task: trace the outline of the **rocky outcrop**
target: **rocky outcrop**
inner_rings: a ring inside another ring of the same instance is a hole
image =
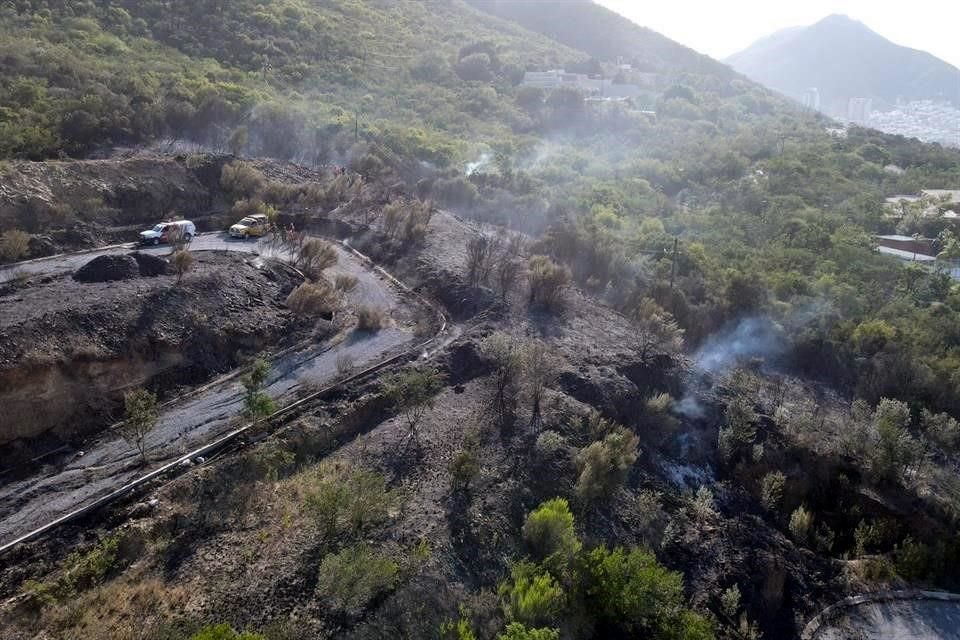
[[[166,274],[169,264],[168,260],[161,257],[156,256],[139,252],[134,252],[129,254],[137,263],[139,267],[139,273],[141,276],[154,277]]]
[[[73,276],[75,281],[87,283],[106,282],[131,279],[140,276],[140,268],[137,260],[128,255],[101,255],[91,260],[75,272]]]

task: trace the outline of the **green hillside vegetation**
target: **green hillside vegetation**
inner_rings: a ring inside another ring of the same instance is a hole
[[[62,153],[79,156],[99,145],[140,144],[162,136],[186,138],[220,148],[234,146],[256,153],[314,161],[333,133],[354,129],[356,115],[364,135],[381,134],[388,143],[442,165],[452,159],[468,134],[506,135],[521,112],[501,97],[529,65],[557,66],[584,56],[469,9],[459,3],[379,2],[286,0],[269,2],[204,0],[186,3],[124,1],[80,2],[40,0],[2,4],[0,11],[0,155],[41,159]],[[243,135],[232,137],[239,126],[249,129],[249,145],[238,144]]]

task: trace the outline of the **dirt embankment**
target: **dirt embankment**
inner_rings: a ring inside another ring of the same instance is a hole
[[[5,407],[0,422],[0,445],[41,436],[69,439],[104,425],[117,416],[123,391],[141,384],[162,392],[182,385],[194,384],[237,365],[243,353],[253,353],[283,340],[292,317],[282,304],[297,278],[286,269],[269,262],[254,263],[253,258],[210,252],[196,253],[197,265],[178,285],[176,276],[138,277],[116,282],[78,283],[68,275],[42,278],[8,285],[0,292],[0,406]]]
[[[201,231],[219,229],[230,222],[229,212],[235,197],[224,193],[221,183],[222,167],[236,159],[231,156],[201,155],[163,155],[144,153],[130,158],[36,162],[8,162],[0,164],[0,233],[18,228],[32,235],[25,258],[33,258],[110,243],[135,240],[135,231],[174,215],[194,220]],[[257,159],[248,162],[270,180],[282,186],[320,181],[321,174],[311,169],[273,160]]]

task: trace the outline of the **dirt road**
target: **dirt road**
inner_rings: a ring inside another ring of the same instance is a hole
[[[817,628],[805,630],[804,637],[814,640],[880,639],[889,640],[937,640],[960,639],[960,597],[954,594],[922,592],[897,597],[901,592],[866,596],[855,599],[857,603],[840,607],[821,624],[810,623]]]
[[[126,442],[111,433],[106,433],[81,451],[70,452],[28,477],[0,483],[0,546],[122,485],[148,471],[138,465],[136,454]],[[414,339],[413,333],[406,328],[388,327],[373,334],[351,332],[334,345],[306,345],[274,360],[267,390],[282,406],[310,389],[329,381],[337,375],[337,359],[343,354],[359,369],[407,347]],[[152,468],[187,452],[237,426],[242,402],[242,387],[238,380],[229,380],[206,388],[173,403],[163,411],[157,427],[147,441]],[[358,286],[347,295],[347,304],[363,304],[389,311],[404,303],[399,294],[390,283],[367,268],[349,252],[338,247],[339,262],[329,271],[333,274],[348,274],[358,278]],[[128,250],[116,248],[25,263],[0,270],[0,281],[19,270],[37,274],[52,274],[72,271],[97,255]],[[268,254],[265,242],[232,240],[223,234],[205,234],[193,239],[192,250],[224,250]],[[166,254],[170,248],[145,248],[148,253]]]

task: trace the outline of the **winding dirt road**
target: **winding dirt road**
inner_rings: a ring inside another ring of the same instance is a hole
[[[86,446],[85,451],[74,451],[37,470],[30,477],[7,481],[0,486],[0,547],[9,542],[114,490],[149,471],[137,465],[137,455],[125,441],[108,431]],[[358,370],[409,348],[415,337],[410,329],[389,326],[373,334],[352,332],[334,344],[302,346],[275,358],[266,391],[282,406],[331,381],[337,374],[337,359],[345,354]],[[236,378],[210,384],[165,406],[157,426],[146,441],[153,468],[174,460],[236,427],[242,404],[242,386]],[[387,279],[371,270],[349,251],[337,246],[339,261],[329,272],[333,274],[350,274],[358,279],[358,286],[347,295],[347,303],[372,306],[389,312],[404,303],[396,286]],[[78,254],[70,254],[0,268],[0,282],[22,273],[38,275],[69,273],[98,255],[128,251],[132,244]],[[233,240],[224,234],[202,234],[193,239],[190,249],[238,251],[274,258],[266,242]],[[142,251],[162,255],[170,252],[169,247],[149,247]]]

